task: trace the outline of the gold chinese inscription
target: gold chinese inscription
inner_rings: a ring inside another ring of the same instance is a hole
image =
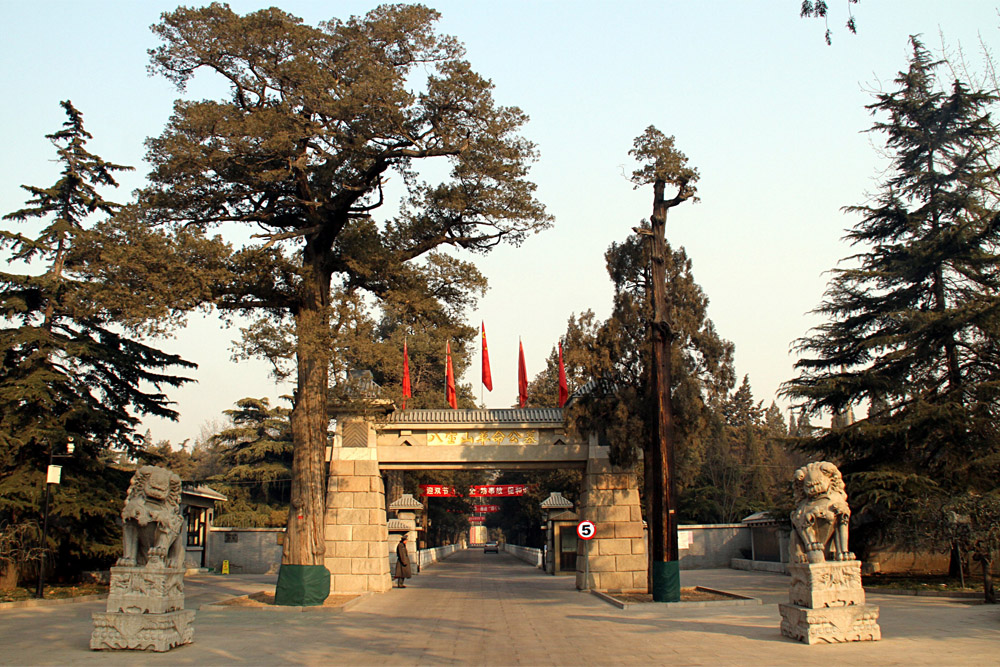
[[[513,429],[509,430],[452,431],[427,432],[427,445],[533,445],[538,444],[538,431],[534,429]]]

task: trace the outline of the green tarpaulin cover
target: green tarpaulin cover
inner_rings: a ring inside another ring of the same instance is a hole
[[[652,594],[654,602],[675,602],[680,601],[680,577],[678,561],[669,561],[665,562],[653,562]]]
[[[281,564],[275,594],[275,604],[287,606],[312,606],[321,605],[329,595],[330,589],[330,572],[322,565],[291,565]]]

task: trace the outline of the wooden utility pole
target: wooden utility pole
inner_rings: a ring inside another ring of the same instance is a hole
[[[653,314],[651,324],[651,342],[652,350],[651,383],[654,394],[654,431],[646,462],[653,469],[647,479],[652,479],[649,525],[653,599],[657,602],[680,601],[679,558],[677,532],[676,493],[674,479],[674,456],[671,399],[671,343],[674,336],[670,326],[666,287],[667,247],[665,237],[665,229],[668,210],[690,197],[682,187],[677,196],[669,200],[664,198],[665,180],[658,178],[654,181],[653,213],[651,217],[650,251]]]
[[[637,187],[653,184],[654,196],[650,230],[636,230],[647,237],[650,247],[650,285],[647,289],[652,301],[651,336],[652,358],[649,366],[652,397],[649,419],[651,437],[644,450],[649,514],[648,518],[651,585],[653,600],[659,602],[680,601],[680,587],[677,524],[671,401],[671,343],[674,337],[670,324],[669,306],[666,292],[667,246],[664,234],[668,210],[689,199],[697,201],[695,184],[699,177],[696,169],[687,166],[688,159],[674,146],[674,137],[668,137],[651,125],[635,140],[629,153],[641,163],[640,168],[633,172],[631,180]],[[677,188],[677,195],[667,200],[664,193],[667,184]]]

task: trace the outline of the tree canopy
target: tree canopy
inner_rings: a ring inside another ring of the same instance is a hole
[[[292,503],[283,563],[322,564],[324,520],[323,452],[326,445],[329,368],[338,341],[330,323],[334,309],[357,294],[386,302],[401,294],[417,294],[447,303],[470,291],[450,291],[445,275],[477,275],[471,265],[454,257],[454,249],[483,253],[502,243],[518,244],[551,222],[527,177],[536,147],[518,134],[527,117],[519,108],[494,103],[491,83],[471,69],[457,40],[434,31],[438,13],[422,5],[384,5],[362,16],[310,25],[274,7],[242,16],[218,4],[166,13],[153,29],[163,43],[151,52],[151,69],[182,88],[200,69],[220,75],[231,91],[225,100],[177,101],[164,133],[148,141],[151,186],[141,196],[148,222],[177,223],[204,229],[230,221],[254,226],[257,240],[232,254],[229,281],[218,286],[215,302],[220,308],[262,314],[273,330],[287,317],[293,322],[294,339],[285,346],[296,357],[297,385],[291,419],[294,444]],[[421,164],[438,158],[450,167],[438,181],[428,182]],[[399,191],[399,212],[378,221],[372,216]],[[412,305],[398,298],[403,312]]]
[[[0,337],[0,517],[14,526],[36,517],[50,453],[63,454],[69,437],[75,440],[76,451],[52,504],[54,542],[71,555],[76,566],[98,563],[118,548],[116,517],[126,476],[104,466],[106,452],[112,448],[135,455],[145,444],[134,432],[141,414],[175,419],[176,413],[161,388],[178,386],[190,380],[170,373],[173,368],[190,368],[195,365],[125,336],[115,324],[135,315],[127,303],[112,304],[99,297],[102,285],[90,279],[81,251],[97,216],[113,216],[120,206],[104,198],[101,189],[117,186],[114,174],[130,168],[111,163],[88,151],[86,145],[91,136],[84,127],[82,114],[68,101],[61,103],[68,117],[61,130],[46,136],[56,148],[61,174],[50,187],[21,186],[31,196],[24,208],[5,215],[4,222],[38,230],[34,237],[11,226],[0,229],[0,246],[10,250],[10,259],[26,264],[25,273],[0,272],[0,308],[5,322]],[[42,271],[29,272],[31,262],[43,263]]]
[[[936,485],[944,495],[995,488],[1000,458],[997,409],[1000,404],[1000,354],[996,342],[1000,327],[1000,216],[996,207],[994,162],[998,132],[987,111],[997,98],[955,79],[943,85],[938,78],[939,66],[917,38],[911,38],[912,50],[908,68],[897,75],[894,90],[878,94],[869,108],[877,118],[872,131],[884,136],[891,166],[871,203],[846,209],[862,218],[846,236],[860,251],[847,260],[848,266],[836,269],[823,303],[814,311],[828,319],[796,344],[802,358],[797,362],[798,376],[784,385],[783,391],[813,414],[823,410],[839,414],[867,400],[868,416],[848,426],[824,431],[804,445],[836,458],[857,489],[872,498],[870,518],[891,519],[885,503],[889,498],[913,497]]]

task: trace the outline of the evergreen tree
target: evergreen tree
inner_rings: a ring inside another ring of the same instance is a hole
[[[591,321],[592,315],[584,314],[567,329],[565,352],[568,360],[567,376],[594,381],[568,415],[572,423],[584,432],[595,432],[610,445],[613,458],[618,463],[629,464],[637,461],[639,448],[648,440],[648,373],[647,369],[648,329],[651,308],[645,294],[649,278],[647,256],[639,234],[633,234],[622,244],[613,243],[605,255],[608,270],[616,289],[611,317],[597,325]],[[702,464],[705,447],[712,431],[713,402],[726,395],[734,380],[732,343],[721,338],[707,315],[708,299],[693,278],[691,262],[683,249],[671,250],[668,245],[666,279],[670,308],[669,318],[674,336],[672,360],[672,397],[679,489],[682,493],[687,480],[692,480]],[[551,360],[545,372],[550,379],[557,369]],[[556,379],[539,380],[552,387]]]
[[[327,442],[331,315],[336,288],[361,290],[367,298],[384,299],[396,284],[426,276],[412,267],[428,265],[430,253],[443,246],[484,253],[503,242],[517,244],[551,220],[535,197],[527,173],[536,148],[518,134],[527,117],[517,108],[496,106],[489,81],[472,71],[457,40],[434,32],[437,12],[419,5],[380,6],[362,17],[327,21],[314,28],[275,7],[242,16],[217,3],[197,9],[181,8],[166,14],[153,29],[165,43],[152,52],[152,67],[182,88],[200,69],[220,73],[232,91],[224,101],[178,101],[164,134],[148,141],[152,185],[143,197],[149,219],[205,227],[230,222],[250,224],[262,230],[263,245],[250,245],[233,255],[231,281],[221,289],[216,303],[224,309],[269,313],[273,328],[287,315],[295,322],[293,347],[298,382],[292,414],[294,448],[292,503],[282,563],[321,566],[324,557],[325,503],[324,454]],[[405,193],[400,212],[394,219],[377,223],[370,217],[386,200],[386,176],[394,170]],[[439,184],[421,182],[416,166],[438,157],[452,168]]]
[[[212,439],[222,450],[221,459],[226,471],[211,481],[215,489],[226,495],[229,500],[216,513],[216,524],[243,527],[284,525],[287,515],[291,481],[292,445],[289,416],[290,410],[280,406],[271,407],[267,398],[243,398],[236,402],[237,408],[224,411],[233,425],[217,434]]]
[[[573,315],[568,319],[566,332],[561,338],[567,383],[570,394],[587,384],[592,378],[591,372],[593,352],[600,323],[590,309],[579,315]],[[558,347],[554,347],[546,361],[546,367],[529,382],[528,391],[528,407],[553,407],[558,405],[559,392],[558,357]]]
[[[863,218],[846,236],[862,250],[850,259],[854,266],[837,270],[823,302],[816,311],[830,319],[799,342],[798,377],[783,386],[808,412],[844,413],[860,401],[869,401],[868,418],[825,431],[803,445],[836,459],[847,476],[855,498],[872,498],[871,508],[859,507],[863,523],[890,521],[895,507],[936,482],[947,496],[969,489],[990,490],[996,486],[1000,448],[997,429],[1000,400],[1000,260],[1000,216],[993,208],[991,155],[999,135],[986,110],[997,98],[956,81],[943,88],[935,77],[938,67],[917,38],[911,38],[912,53],[907,70],[899,73],[894,91],[879,94],[869,108],[879,118],[872,129],[885,135],[892,169],[871,204],[848,208]]]
[[[697,523],[736,522],[754,512],[769,510],[776,513],[788,505],[787,490],[798,461],[787,449],[788,434],[780,410],[774,403],[765,411],[761,402],[754,402],[749,377],[745,376],[739,388],[724,400],[718,412],[721,423],[716,426],[707,446],[703,464],[682,499],[683,519]]]
[[[189,440],[185,440],[176,447],[168,440],[161,440],[143,450],[138,456],[138,460],[145,464],[163,467],[180,476],[183,481],[190,481],[196,479],[195,473],[197,464],[192,451],[187,450]],[[143,439],[148,442],[151,438],[150,431],[148,429]]]
[[[68,438],[74,438],[77,454],[66,464],[61,486],[52,497],[50,543],[60,543],[61,561],[79,569],[98,564],[119,549],[120,533],[115,524],[128,474],[107,469],[101,456],[111,448],[135,455],[144,443],[134,432],[138,414],[173,418],[177,416],[160,387],[179,385],[189,380],[166,373],[171,367],[194,367],[175,355],[169,355],[113,331],[114,314],[96,305],[92,295],[100,287],[78,274],[77,241],[85,234],[91,215],[112,215],[119,206],[104,199],[98,188],[117,185],[113,174],[128,168],[105,161],[85,148],[91,136],[84,128],[82,114],[68,101],[61,103],[68,117],[61,130],[46,136],[55,146],[62,172],[51,187],[22,186],[31,196],[24,208],[4,216],[4,220],[36,229],[35,220],[43,224],[36,235],[0,228],[0,245],[9,251],[11,261],[46,263],[41,274],[0,273],[0,306],[4,320],[0,340],[0,517],[14,525],[36,518],[44,489],[45,469],[51,450],[61,454]]]

